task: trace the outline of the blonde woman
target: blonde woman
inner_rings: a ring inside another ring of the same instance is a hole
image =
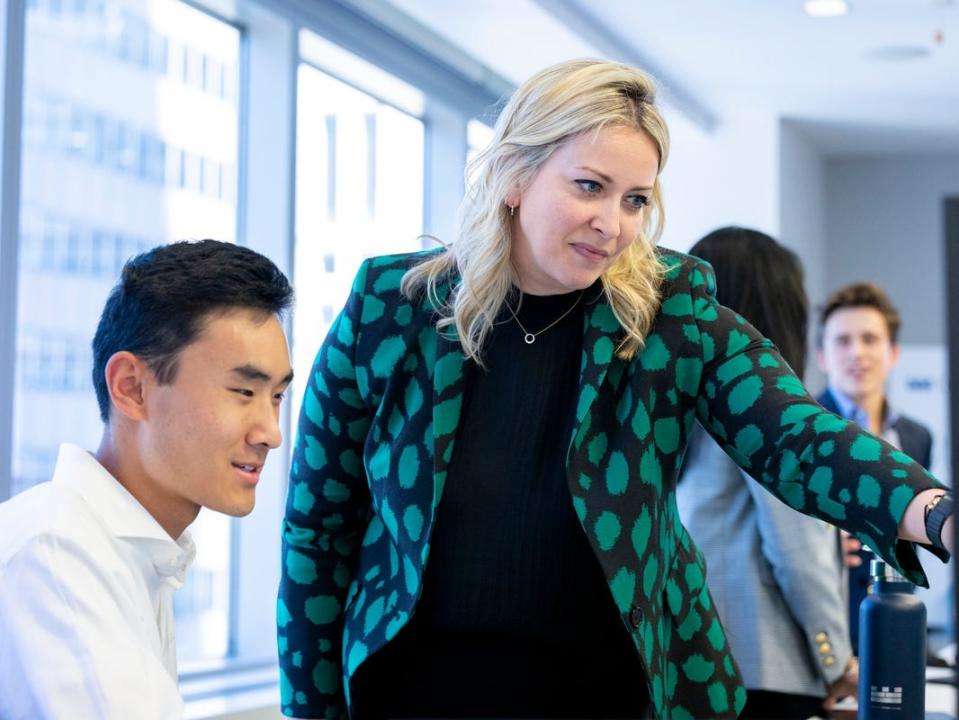
[[[284,560],[278,607],[282,710],[295,717],[616,717],[735,717],[746,699],[741,679],[708,593],[703,560],[678,519],[673,488],[686,441],[697,419],[744,469],[793,507],[846,527],[917,582],[925,581],[911,542],[927,542],[922,509],[944,490],[910,458],[814,404],[774,347],[737,316],[716,303],[711,268],[694,258],[654,248],[663,217],[659,178],[668,153],[668,135],[649,78],[629,66],[586,59],[550,67],[519,87],[499,117],[492,143],[471,168],[457,236],[445,250],[367,260],[316,361],[302,409],[283,534]],[[947,498],[930,515],[937,533],[951,503]]]

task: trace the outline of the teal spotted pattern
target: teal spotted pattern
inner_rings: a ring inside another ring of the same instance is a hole
[[[848,529],[916,583],[926,584],[912,545],[896,541],[897,523],[913,495],[937,484],[918,464],[854,425],[824,411],[810,398],[775,349],[738,316],[715,302],[712,268],[693,258],[660,250],[668,266],[661,309],[643,352],[631,363],[614,356],[621,330],[609,305],[601,300],[586,306],[575,431],[566,455],[571,502],[606,578],[610,594],[646,672],[647,687],[657,719],[734,718],[743,707],[746,693],[707,588],[704,560],[678,519],[673,491],[690,429],[698,420],[738,464],[790,506]],[[346,305],[316,357],[300,418],[283,529],[282,577],[277,609],[282,711],[296,717],[347,717],[350,679],[361,664],[399,632],[413,614],[420,592],[462,407],[465,361],[454,333],[435,330],[436,306],[447,298],[449,285],[440,285],[438,298],[411,302],[398,291],[403,272],[423,254],[376,257],[363,263]]]

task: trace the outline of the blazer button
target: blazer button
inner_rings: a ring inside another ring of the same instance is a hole
[[[643,614],[642,609],[635,605],[630,611],[629,616],[629,622],[633,628],[637,628],[641,625],[643,618]]]

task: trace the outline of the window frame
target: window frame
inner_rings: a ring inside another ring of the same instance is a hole
[[[4,105],[0,119],[2,143],[0,147],[0,501],[8,499],[12,493],[13,424],[15,388],[17,317],[17,303],[19,279],[19,240],[20,186],[24,45],[25,35],[25,0],[0,0],[0,35],[4,40],[4,49],[0,61],[0,84]]]

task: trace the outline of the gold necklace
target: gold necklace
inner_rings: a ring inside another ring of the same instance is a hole
[[[521,330],[524,332],[524,340],[526,344],[530,345],[534,343],[537,336],[542,334],[557,324],[568,315],[572,312],[579,302],[585,291],[582,289],[571,307],[565,311],[562,315],[544,328],[535,333],[531,333],[523,326],[516,313],[511,306],[508,301],[504,301]]]

